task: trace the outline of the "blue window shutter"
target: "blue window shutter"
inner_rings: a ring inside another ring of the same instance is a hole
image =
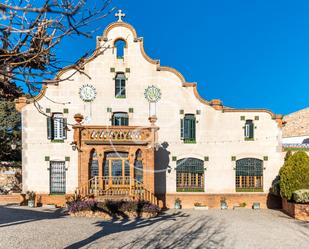
[[[184,119],[179,120],[181,121],[181,130],[180,128],[181,135],[181,139],[184,139]]]
[[[50,140],[54,139],[53,138],[53,118],[51,117],[47,117],[47,138]]]

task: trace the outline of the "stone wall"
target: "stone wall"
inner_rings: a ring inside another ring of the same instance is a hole
[[[10,195],[0,195],[0,204],[19,204],[23,201],[23,197],[19,194],[12,194]]]
[[[0,166],[0,194],[4,194],[17,193],[21,192],[21,168],[17,167],[12,167]]]
[[[282,202],[283,211],[290,216],[296,219],[297,219],[305,221],[309,221],[309,204],[300,204],[289,202],[285,199],[283,199]]]
[[[291,137],[304,136],[309,135],[309,108],[305,108],[305,109],[295,112],[285,116],[284,117],[283,121],[287,123],[283,126],[283,137]]]

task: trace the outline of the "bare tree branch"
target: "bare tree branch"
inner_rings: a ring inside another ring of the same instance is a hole
[[[96,28],[90,25],[97,23],[116,9],[111,7],[111,0],[101,0],[98,7],[92,5],[85,0],[48,0],[40,1],[39,5],[36,1],[24,0],[15,1],[13,0],[7,0],[0,4],[0,97],[18,97],[21,93],[21,89],[16,86],[15,82],[26,84],[31,95],[40,89],[40,85],[48,80],[56,83],[63,80],[67,80],[77,72],[85,74],[82,69],[85,56],[75,62],[70,62],[72,70],[74,69],[73,73],[65,79],[54,79],[57,72],[62,67],[66,66],[59,57],[58,48],[64,38],[77,35],[80,36],[91,37]],[[101,53],[107,48],[99,48]]]

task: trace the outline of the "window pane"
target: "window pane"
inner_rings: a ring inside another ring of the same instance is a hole
[[[236,190],[242,191],[240,190],[243,189],[247,191],[253,190],[262,191],[263,185],[262,186],[263,172],[263,161],[259,159],[253,158],[245,158],[236,161],[236,180],[235,184],[236,186]]]
[[[126,86],[125,79],[126,81],[125,76],[123,73],[119,73],[116,75],[115,82],[115,96],[118,97],[125,97],[126,92],[125,89]]]
[[[122,176],[122,160],[112,160],[112,176]]]
[[[185,140],[189,140],[194,141],[195,139],[195,124],[196,124],[195,120],[195,116],[191,114],[186,114],[184,120],[184,138]]]
[[[177,191],[193,192],[196,191],[204,191],[204,163],[202,160],[194,158],[186,158],[177,161],[176,174],[176,185]]]
[[[128,114],[126,113],[114,113],[112,121],[112,125],[117,126],[127,126],[129,125],[129,121]]]

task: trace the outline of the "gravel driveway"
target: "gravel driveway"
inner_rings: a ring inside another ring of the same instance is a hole
[[[0,248],[10,249],[31,248],[39,249],[58,248],[106,248],[110,249],[117,248],[183,248],[187,249],[192,248],[246,248],[250,249],[263,248],[305,249],[309,248],[309,223],[294,220],[279,211],[269,210],[227,210],[223,211],[219,210],[198,211],[190,210],[185,210],[178,212],[171,210],[159,217],[148,220],[137,219],[131,220],[102,221],[98,218],[81,218],[65,216],[60,209],[51,210],[40,208],[33,209],[10,206],[0,206]]]

